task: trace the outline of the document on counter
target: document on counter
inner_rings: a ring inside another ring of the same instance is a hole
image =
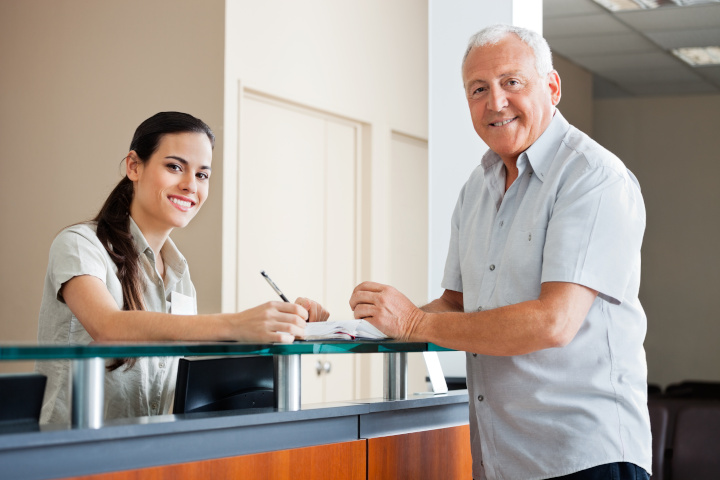
[[[359,320],[350,320],[315,322],[306,323],[304,336],[299,338],[303,340],[321,340],[330,339],[353,340],[381,340],[389,338],[379,330],[367,321],[361,319]]]

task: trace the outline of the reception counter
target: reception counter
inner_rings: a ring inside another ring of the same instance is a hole
[[[467,392],[462,390],[439,395],[406,395],[396,399],[381,398],[340,403],[303,405],[296,408],[280,407],[133,418],[106,422],[98,427],[76,426],[63,428],[46,426],[20,431],[0,431],[0,479],[25,479],[88,478],[110,480],[137,478],[292,478],[335,479],[426,478],[470,478],[470,461]],[[442,350],[432,345],[385,342],[315,344],[303,342],[287,346],[251,346],[240,344],[225,344],[138,346],[95,346],[93,350],[78,346],[73,352],[15,347],[0,346],[0,360],[40,358],[102,358],[121,354],[125,356],[168,355],[168,347],[175,355],[233,355],[251,353],[278,356],[297,355],[301,353],[387,353],[392,369],[386,368],[386,375],[399,370],[391,364],[398,359],[392,356],[410,351]],[[386,379],[386,384],[398,384],[398,379]]]

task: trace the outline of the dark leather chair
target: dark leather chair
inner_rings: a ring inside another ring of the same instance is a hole
[[[720,402],[706,402],[705,404],[689,405],[679,410],[676,415],[671,471],[671,480],[715,480],[720,479]]]
[[[667,436],[669,412],[665,406],[657,402],[651,402],[648,406],[649,410],[652,438],[652,480],[663,480],[665,477],[664,469],[665,470],[666,441]]]
[[[713,399],[720,400],[720,382],[702,381],[684,381],[682,382],[668,385],[665,389],[664,396],[670,398],[683,398],[706,399]]]

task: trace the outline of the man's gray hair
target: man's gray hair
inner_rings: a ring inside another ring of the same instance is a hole
[[[481,47],[490,44],[496,44],[508,35],[513,34],[533,49],[535,60],[536,70],[541,77],[544,77],[553,71],[552,56],[550,48],[547,42],[541,35],[534,31],[525,28],[503,24],[497,24],[486,27],[475,34],[469,39],[468,46],[462,61],[462,66],[463,70],[467,58],[471,50],[476,47]]]

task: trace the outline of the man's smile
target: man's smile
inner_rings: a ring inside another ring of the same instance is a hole
[[[493,123],[488,124],[493,127],[501,127],[510,123],[517,119],[519,117],[513,117],[515,118],[508,119]]]

